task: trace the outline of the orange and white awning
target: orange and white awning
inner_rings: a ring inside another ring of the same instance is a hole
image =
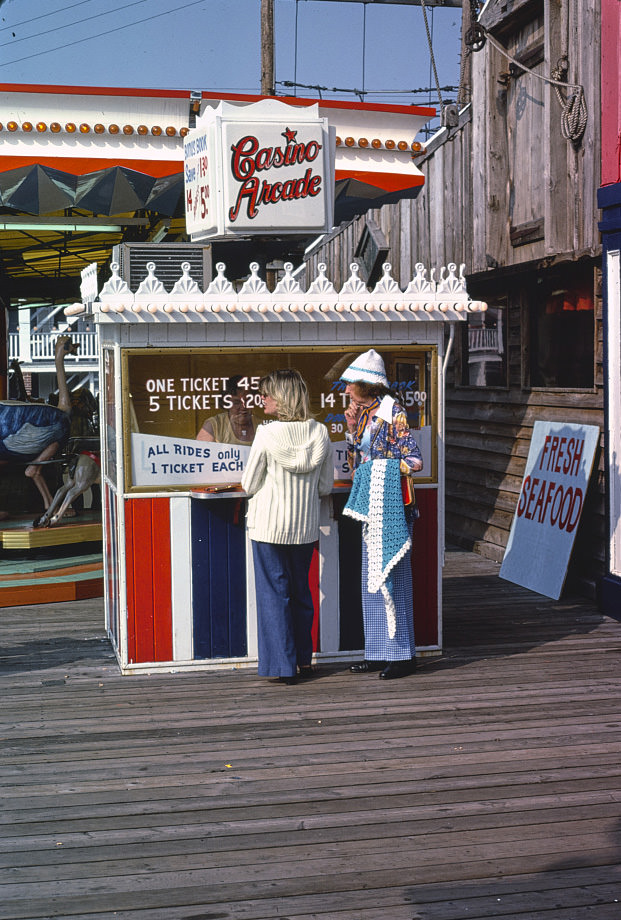
[[[182,91],[88,87],[32,86],[0,85],[0,139],[2,143],[0,173],[14,173],[0,182],[0,205],[25,211],[28,195],[14,197],[1,191],[27,181],[33,186],[50,182],[62,188],[64,193],[53,197],[63,207],[80,207],[80,194],[72,191],[107,182],[142,190],[136,196],[135,209],[150,207],[149,195],[165,190],[168,213],[176,177],[181,177],[183,168],[183,139],[195,117],[224,99],[234,105],[245,106],[265,98],[261,96]],[[295,106],[319,105],[319,112],[336,131],[335,194],[338,221],[379,204],[417,195],[425,179],[413,160],[423,150],[416,137],[422,127],[436,112],[431,108],[278,97],[279,101]],[[121,167],[122,173],[110,178],[108,170]],[[132,172],[151,179],[151,186],[134,176]],[[168,179],[160,191],[154,181]],[[42,167],[44,174],[26,168]],[[77,183],[70,177],[84,177]],[[38,209],[28,213],[46,213]]]

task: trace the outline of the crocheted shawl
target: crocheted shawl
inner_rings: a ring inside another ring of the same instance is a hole
[[[351,493],[342,513],[363,522],[363,533],[368,553],[368,592],[375,593],[381,589],[385,602],[389,637],[394,638],[396,631],[395,605],[392,594],[392,571],[396,565],[410,549],[411,541],[406,522],[400,480],[400,461],[396,459],[386,459],[382,458],[363,463],[355,470]]]

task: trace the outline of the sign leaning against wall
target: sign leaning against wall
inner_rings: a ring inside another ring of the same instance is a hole
[[[125,455],[125,487],[128,492],[167,488],[184,489],[200,486],[226,486],[239,484],[256,430],[261,425],[270,423],[274,418],[264,415],[258,388],[261,377],[278,368],[294,368],[300,372],[309,386],[313,416],[327,427],[332,442],[335,482],[347,482],[350,478],[346,463],[345,423],[344,412],[348,402],[340,375],[361,350],[338,347],[291,349],[276,347],[257,349],[127,349],[123,354],[123,416]],[[393,391],[407,410],[409,422],[423,454],[424,470],[416,476],[418,482],[437,482],[436,430],[437,396],[435,390],[437,350],[429,346],[401,346],[381,350]]]
[[[600,432],[598,427],[556,422],[536,421],[534,427],[523,482],[500,572],[500,577],[557,600],[561,594],[592,470]]]

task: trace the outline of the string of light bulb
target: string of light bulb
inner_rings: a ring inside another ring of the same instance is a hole
[[[27,133],[37,132],[42,133],[49,131],[56,134],[60,133],[75,134],[73,133],[88,134],[92,131],[99,136],[106,133],[113,135],[122,134],[129,137],[135,133],[141,136],[152,135],[156,137],[162,136],[171,137],[179,136],[183,138],[188,134],[190,128],[184,127],[178,129],[173,126],[164,127],[157,125],[149,126],[142,124],[135,126],[129,124],[121,125],[114,123],[107,125],[100,123],[92,125],[84,122],[79,125],[73,122],[67,122],[64,126],[60,123],[55,121],[48,124],[42,121],[34,123],[29,121],[19,122],[12,120],[4,125],[0,122],[0,131],[6,130],[12,133],[20,131]]]

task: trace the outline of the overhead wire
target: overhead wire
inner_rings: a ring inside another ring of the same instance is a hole
[[[288,87],[295,87],[326,92],[360,94],[360,90],[353,88],[331,87],[315,84],[308,84],[292,81],[276,81],[277,85]],[[437,87],[420,87],[420,88],[398,90],[392,89],[378,90],[370,91],[365,89],[365,95],[416,95],[427,94],[437,91]],[[440,87],[440,90],[444,92],[452,92],[460,88],[456,85],[448,85]]]
[[[20,42],[28,41],[32,39],[68,28],[72,28],[83,23],[114,13],[125,10],[131,7],[147,2],[147,0],[134,0],[130,3],[126,3],[121,6],[83,18],[84,19],[75,20],[71,23],[46,29],[41,32],[18,38],[17,37],[9,41],[0,43],[0,47],[16,44]]]
[[[87,41],[91,41],[116,32],[126,30],[136,25],[140,24],[160,18],[190,7],[205,3],[205,0],[191,0],[191,1],[168,9],[160,13],[98,33],[95,35],[75,40],[54,48],[45,50],[39,49],[35,53],[28,55],[23,55],[16,59],[9,61],[4,61],[0,62],[0,66],[7,66],[18,63],[37,57],[63,50],[69,48]]]
[[[49,12],[41,14],[37,16],[30,17],[29,19],[13,23],[10,25],[4,26],[0,26],[0,31],[4,31],[16,28],[22,25],[29,25],[34,22],[44,18],[48,18],[53,15],[56,15],[70,9],[93,2],[93,0],[77,0],[79,1],[58,9],[54,9]]]
[[[298,7],[300,0],[295,0],[294,57],[294,80],[275,81],[277,85],[295,89],[299,88],[313,90],[320,94],[324,92],[356,94],[363,102],[365,96],[378,95],[415,95],[437,93],[437,103],[442,111],[446,103],[441,93],[459,90],[459,86],[440,86],[433,47],[433,5],[431,10],[432,20],[431,28],[428,21],[425,0],[420,0],[424,21],[430,57],[430,83],[432,72],[435,82],[435,87],[397,90],[378,90],[370,91],[366,89],[365,65],[366,61],[366,2],[363,0],[362,86],[361,90],[354,88],[329,87],[325,85],[300,83],[297,79],[298,51]],[[428,105],[435,105],[436,101],[429,98]]]

